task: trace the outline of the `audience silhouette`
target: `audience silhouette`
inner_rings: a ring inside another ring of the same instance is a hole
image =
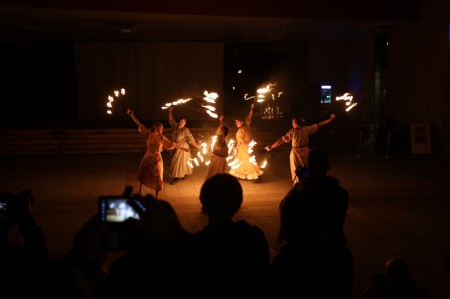
[[[384,265],[384,273],[375,273],[372,278],[372,283],[363,293],[361,297],[371,299],[401,299],[405,298],[412,299],[425,299],[428,297],[426,293],[416,282],[411,275],[409,267],[406,261],[401,258],[395,257],[387,260]]]
[[[199,254],[192,234],[183,229],[173,208],[169,202],[149,197],[134,199],[129,202],[140,216],[140,220],[130,219],[124,223],[126,227],[125,229],[129,236],[129,246],[124,254],[117,258],[111,265],[103,285],[100,298],[139,298],[152,293],[163,294],[168,297],[198,294],[197,282],[206,282],[211,272],[209,269],[213,264],[206,260]]]
[[[33,297],[80,299],[133,298],[156,292],[163,292],[167,296],[182,296],[194,295],[198,297],[229,296],[236,294],[289,296],[327,298],[352,298],[353,268],[353,256],[348,247],[344,228],[349,202],[349,194],[336,177],[327,175],[330,165],[327,153],[319,149],[312,149],[308,157],[307,172],[279,203],[280,223],[278,240],[281,246],[272,260],[268,241],[262,229],[244,220],[234,220],[244,200],[242,186],[237,178],[227,173],[217,173],[205,180],[200,191],[200,200],[208,218],[208,225],[193,234],[183,228],[174,208],[168,201],[158,199],[152,196],[131,195],[132,190],[128,187],[122,196],[128,197],[128,203],[138,215],[140,219],[128,219],[120,224],[120,233],[127,234],[127,246],[119,252],[112,252],[107,245],[108,232],[118,227],[105,222],[95,213],[74,236],[72,247],[63,257],[50,258],[43,233],[35,221],[31,211],[34,200],[31,190],[25,190],[15,195],[9,192],[0,193],[1,274],[3,298],[28,298]],[[393,258],[386,261],[383,273],[374,273],[371,284],[361,295],[363,299],[393,299],[400,298],[427,299],[427,294],[412,278],[407,264],[402,258]],[[445,269],[450,272],[450,250],[445,261]]]
[[[313,193],[321,205],[324,213],[326,237],[334,242],[341,252],[345,265],[345,280],[349,298],[353,297],[351,293],[354,273],[353,258],[353,254],[347,246],[347,239],[344,230],[344,226],[347,214],[349,203],[349,194],[347,190],[341,186],[339,180],[335,177],[327,175],[330,168],[329,158],[327,152],[318,148],[313,148],[309,153],[307,167],[307,177],[303,177],[294,187],[300,190],[304,190]]]
[[[221,281],[216,280],[216,286],[228,294],[247,292],[251,294],[264,294],[263,288],[270,261],[270,252],[267,239],[262,229],[243,220],[234,221],[233,218],[240,208],[243,201],[243,190],[238,178],[226,173],[214,175],[205,181],[200,192],[200,200],[208,216],[208,225],[195,234],[196,242],[200,252],[209,260],[215,261],[218,266],[214,271],[218,276],[225,276]]]
[[[16,290],[16,279],[18,275],[32,267],[48,260],[49,254],[45,239],[40,226],[36,222],[32,214],[31,209],[34,202],[34,198],[30,190],[24,190],[16,194],[8,192],[1,192],[0,197],[0,278],[2,289],[2,294],[6,297],[12,295]]]
[[[277,255],[273,258],[270,268],[270,281],[274,294],[285,296],[323,298],[346,298],[344,279],[345,268],[341,252],[332,240],[326,237],[325,230],[326,224],[323,206],[314,193],[310,191],[293,188],[288,193],[280,204],[280,218],[279,241],[282,245]]]

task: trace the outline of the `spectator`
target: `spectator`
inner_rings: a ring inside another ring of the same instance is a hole
[[[373,277],[374,278],[372,284],[367,289],[363,291],[362,297],[370,299],[401,299],[405,298],[412,299],[425,299],[428,297],[425,291],[415,282],[410,273],[410,271],[406,261],[400,258],[389,258],[384,265],[384,273],[375,273]]]
[[[107,224],[101,222],[99,215],[93,215],[86,223],[76,234],[73,240],[73,247],[67,254],[61,257],[52,258],[36,265],[23,272],[18,278],[14,293],[17,298],[30,298],[35,297],[42,298],[87,299],[95,299],[100,295],[101,287],[106,276],[107,272],[105,264],[107,260],[106,235]]]
[[[0,197],[0,279],[3,286],[2,292],[5,296],[10,295],[16,292],[17,278],[23,272],[35,266],[47,261],[50,257],[44,236],[40,227],[36,222],[33,216],[31,209],[34,202],[34,198],[30,190],[24,190],[14,195],[9,192],[1,192]],[[18,285],[23,285],[20,281]]]
[[[309,191],[292,188],[280,204],[280,218],[279,241],[282,245],[279,252],[273,259],[270,265],[269,280],[273,293],[272,295],[304,298],[346,298],[344,282],[344,267],[341,253],[334,243],[325,236],[325,224],[323,208],[320,202],[316,200],[315,195]]]
[[[335,177],[327,175],[330,168],[329,158],[327,153],[323,150],[315,148],[311,150],[308,156],[307,170],[307,174],[294,188],[311,192],[322,207],[324,214],[326,238],[332,241],[340,251],[345,265],[345,281],[347,286],[348,296],[351,297],[354,271],[353,260],[353,254],[347,246],[347,239],[344,230],[344,225],[346,220],[349,203],[349,194],[347,190],[341,186],[339,180]]]
[[[212,272],[208,270],[211,264],[204,261],[203,257],[197,252],[192,234],[182,228],[174,209],[169,202],[148,197],[129,202],[140,216],[140,220],[131,219],[126,222],[126,233],[130,235],[127,251],[112,263],[102,289],[101,298],[140,298],[147,295],[164,293],[166,297],[198,294],[198,282],[204,282]]]
[[[227,294],[246,293],[256,295],[263,295],[266,277],[270,261],[270,252],[268,242],[262,229],[243,220],[234,221],[233,217],[239,210],[243,201],[243,192],[242,187],[238,179],[229,174],[221,173],[213,176],[204,182],[200,191],[200,200],[208,216],[208,225],[194,235],[200,251],[207,260],[215,261],[220,267],[216,268],[213,276],[224,277],[221,281],[216,279],[217,287]]]
[[[400,258],[392,258],[387,260],[384,266],[386,280],[387,280],[390,286],[390,292],[387,298],[392,299],[404,298],[413,299],[426,299],[427,297],[426,293],[421,289],[412,277],[407,262]]]

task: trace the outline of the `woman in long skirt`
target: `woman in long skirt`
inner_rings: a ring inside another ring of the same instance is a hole
[[[136,124],[140,133],[146,137],[146,152],[140,163],[137,174],[137,180],[139,183],[139,188],[138,193],[142,196],[142,185],[144,185],[151,189],[155,190],[155,198],[158,199],[159,193],[163,188],[163,173],[164,169],[163,160],[161,154],[163,148],[167,150],[179,149],[184,151],[188,151],[190,150],[176,144],[163,135],[163,125],[159,122],[155,122],[150,129],[147,129],[137,118],[132,110],[128,108],[127,112]]]

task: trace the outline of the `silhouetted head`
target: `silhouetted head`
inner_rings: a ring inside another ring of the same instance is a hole
[[[399,258],[391,258],[386,262],[384,267],[385,269],[385,275],[387,280],[393,285],[398,285],[412,280],[410,273],[409,268],[407,264],[403,259]]]
[[[308,155],[307,169],[310,176],[325,175],[326,175],[330,168],[329,160],[327,152],[323,150],[319,149],[316,148],[311,150]]]
[[[240,182],[233,176],[224,172],[223,174],[216,174],[205,181],[200,191],[200,200],[206,212],[211,215],[231,217],[239,210],[243,201],[243,191]]]

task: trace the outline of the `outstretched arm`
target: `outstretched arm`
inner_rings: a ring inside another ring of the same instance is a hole
[[[331,114],[329,119],[323,121],[318,123],[317,126],[319,128],[324,126],[331,122],[335,117],[335,114]]]
[[[132,119],[138,127],[140,132],[143,133],[147,132],[146,131],[146,128],[137,118],[134,114],[133,110],[129,109],[128,108],[127,113]]]
[[[284,143],[286,142],[281,138],[274,143],[273,144],[266,147],[264,148],[268,151],[269,151],[275,148]]]

